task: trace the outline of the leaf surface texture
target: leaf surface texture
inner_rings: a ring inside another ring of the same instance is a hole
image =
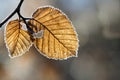
[[[10,21],[6,27],[6,34],[5,32],[6,38],[6,44],[10,53],[11,58],[12,57],[16,57],[21,55],[25,53],[30,47],[32,43],[31,37],[30,36],[28,32],[24,30],[22,30],[22,26],[18,20],[12,20],[14,21]]]
[[[32,26],[30,26],[33,30],[33,31],[37,33],[38,32],[41,30],[43,30],[44,31],[43,36],[42,38],[36,38],[34,42],[34,44],[38,50],[39,51],[44,55],[49,58],[56,59],[65,59],[69,57],[75,56],[77,55],[78,43],[78,39],[75,31],[72,24],[69,19],[68,19],[64,13],[57,9],[52,7],[42,7],[44,8],[40,8],[36,10],[32,17],[33,17],[34,20],[30,20],[29,23]]]

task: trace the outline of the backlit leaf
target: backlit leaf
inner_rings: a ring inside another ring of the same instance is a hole
[[[39,51],[44,55],[49,58],[56,59],[66,59],[70,57],[77,56],[78,42],[78,38],[77,38],[75,30],[74,31],[73,26],[69,19],[66,16],[66,15],[59,10],[55,8],[51,7],[45,7],[37,9],[33,15],[34,20],[30,20],[29,23],[30,24],[32,29],[33,29],[33,31],[37,33],[38,32],[41,30],[43,30],[44,31],[43,36],[42,38],[36,38],[34,42],[34,44],[38,50]]]
[[[28,32],[24,30],[22,30],[22,26],[18,20],[13,20],[15,21],[10,21],[6,27],[6,33],[5,31],[6,40],[6,44],[8,48],[9,53],[10,51],[10,56],[12,57],[16,57],[21,55],[25,53],[30,47],[32,43],[31,38]]]

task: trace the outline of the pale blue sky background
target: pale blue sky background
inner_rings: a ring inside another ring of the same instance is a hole
[[[0,20],[4,19],[4,18],[10,14],[11,12],[12,11],[16,8],[17,4],[19,1],[20,0],[0,0]],[[7,10],[7,11],[6,12],[6,10]]]

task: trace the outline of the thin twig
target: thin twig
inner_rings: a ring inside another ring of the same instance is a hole
[[[22,17],[22,19],[26,26],[29,32],[32,34],[35,32],[29,27],[27,22],[25,21],[32,18],[25,18],[21,15],[19,11],[16,13],[18,14],[21,19]]]
[[[16,9],[7,17],[4,21],[0,23],[0,28],[13,16],[19,11],[24,0],[21,0]]]
[[[22,19],[24,23],[25,23],[28,30],[32,35],[34,32],[28,25],[26,21],[27,20],[32,18],[24,18],[20,13],[21,6],[24,0],[21,0],[17,7],[11,14],[12,15],[10,15],[0,24],[0,28],[13,16],[17,13],[19,17],[19,20]]]

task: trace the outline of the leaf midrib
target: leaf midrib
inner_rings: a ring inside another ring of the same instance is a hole
[[[21,26],[19,22],[18,27],[19,27],[18,30],[19,28],[18,36],[15,46],[13,50],[14,50],[13,55],[16,50],[17,43],[19,38],[20,32],[20,26]]]
[[[69,51],[72,53],[70,49],[69,49],[65,46],[64,45],[52,32],[43,24],[37,20],[35,18],[34,20],[40,24],[51,33],[54,38],[58,40],[57,41],[61,44],[63,45],[61,46],[63,46]]]

